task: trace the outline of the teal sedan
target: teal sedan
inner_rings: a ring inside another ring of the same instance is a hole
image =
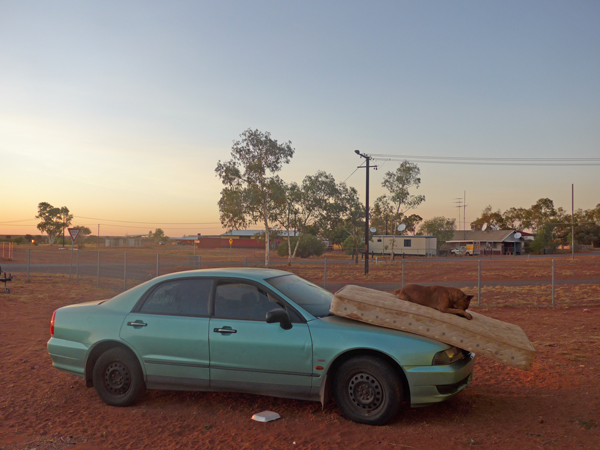
[[[472,378],[474,354],[434,340],[403,332],[369,325],[329,314],[332,293],[291,273],[277,270],[240,268],[190,271],[160,276],[109,299],[62,307],[53,313],[48,348],[54,367],[85,379],[88,387],[94,387],[101,399],[109,405],[128,406],[138,401],[146,389],[217,391],[239,392],[317,401],[324,405],[333,397],[345,417],[356,422],[377,425],[386,423],[395,416],[404,401],[415,407],[443,401],[464,389]]]

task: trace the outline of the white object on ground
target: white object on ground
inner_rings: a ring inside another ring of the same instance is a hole
[[[264,412],[257,413],[252,416],[252,420],[254,420],[260,422],[267,422],[275,420],[280,418],[280,414],[270,411],[262,411]]]

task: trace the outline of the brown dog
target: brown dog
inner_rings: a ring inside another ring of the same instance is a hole
[[[471,320],[473,316],[465,311],[468,308],[473,295],[467,295],[457,288],[438,286],[427,287],[414,284],[410,284],[393,292],[398,298],[425,306],[433,308],[445,313],[449,313],[459,315]]]

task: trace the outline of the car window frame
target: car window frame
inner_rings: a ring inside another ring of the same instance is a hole
[[[224,317],[216,316],[215,313],[216,289],[220,283],[244,283],[255,287],[261,289],[274,298],[277,304],[283,308],[289,315],[292,324],[298,324],[307,323],[306,319],[300,311],[287,301],[279,294],[270,288],[265,284],[252,279],[236,277],[222,277],[216,276],[213,283],[209,309],[212,318],[215,318],[227,320],[239,320],[259,322],[261,320],[229,317]],[[290,315],[290,309],[294,313]]]
[[[132,309],[131,313],[165,316],[182,317],[187,317],[210,318],[212,315],[211,307],[215,307],[212,301],[214,296],[215,282],[214,278],[210,277],[205,277],[191,276],[189,277],[179,277],[161,281],[162,282],[157,283],[144,292]],[[208,314],[169,314],[161,312],[142,311],[142,307],[150,296],[164,284],[187,280],[201,280],[205,281],[207,280],[211,282],[207,302],[207,306]]]

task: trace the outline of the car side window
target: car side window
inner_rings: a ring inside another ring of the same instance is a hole
[[[265,321],[267,312],[281,307],[269,296],[267,292],[253,285],[244,283],[224,283],[217,286],[215,294],[215,316],[226,318],[252,320]]]
[[[145,301],[140,310],[143,313],[170,315],[197,316],[209,316],[208,306],[210,293],[212,286],[212,280],[208,279],[181,279],[163,283],[157,286],[151,293]]]

